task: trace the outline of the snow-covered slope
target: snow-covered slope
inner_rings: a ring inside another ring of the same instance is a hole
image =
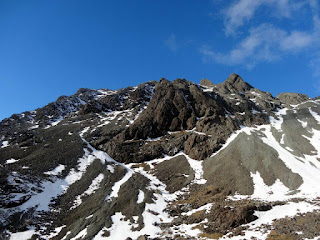
[[[319,236],[320,198],[320,101],[311,99],[304,95],[285,93],[276,98],[247,84],[238,75],[233,74],[222,84],[201,86],[181,79],[170,82],[163,79],[116,91],[104,89],[97,90],[81,89],[74,95],[60,97],[57,101],[37,110],[14,115],[0,123],[0,207],[0,239],[112,239],[315,239]]]

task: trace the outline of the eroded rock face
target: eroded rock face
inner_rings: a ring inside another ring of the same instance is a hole
[[[226,80],[226,81],[217,85],[217,91],[224,93],[243,93],[250,90],[251,89],[253,89],[253,87],[249,84],[244,81],[243,80],[240,76],[234,73],[232,73]]]
[[[155,174],[159,180],[165,183],[167,187],[166,189],[170,192],[172,193],[181,189],[191,183],[192,180],[194,180],[194,172],[193,170],[189,164],[185,156],[181,155],[176,157],[175,157],[160,163],[156,166]]]
[[[169,207],[170,211],[176,218],[172,223],[173,225],[184,224],[192,224],[199,223],[198,228],[204,232],[201,236],[214,238],[215,237],[222,237],[225,233],[235,232],[235,236],[242,232],[242,224],[247,224],[257,219],[257,216],[254,215],[255,211],[267,211],[273,208],[273,204],[263,203],[256,201],[249,200],[231,201],[226,199],[227,193],[222,189],[210,184],[204,185],[192,185],[189,193],[181,196],[177,201],[172,203]],[[201,207],[210,205],[210,207],[201,210]],[[198,211],[191,211],[194,209],[198,209]],[[208,222],[207,224],[203,224],[203,222]],[[276,203],[275,205],[282,204],[280,203]]]
[[[128,150],[131,152],[138,152],[136,148],[142,148],[149,143],[145,141],[149,138],[153,139],[164,136],[171,132],[190,130],[196,127],[197,118],[202,117],[207,114],[217,117],[225,112],[218,102],[222,102],[221,98],[217,100],[207,95],[203,94],[199,86],[185,80],[179,79],[176,80],[171,83],[167,80],[163,79],[156,85],[153,97],[148,106],[139,116],[137,120],[120,134],[110,141],[105,147],[111,155],[118,160],[127,162],[134,161],[127,155],[116,156],[119,154],[127,154],[119,149],[123,148]],[[158,152],[166,152],[166,145]],[[210,111],[206,106],[211,106]]]
[[[216,85],[214,84],[209,80],[207,79],[201,79],[200,84],[200,85],[208,87],[212,87]]]
[[[181,224],[196,224],[206,237],[217,238],[231,231],[238,235],[244,229],[242,225],[256,220],[254,212],[270,210],[273,205],[251,200],[234,201],[229,198],[236,193],[247,195],[255,194],[258,185],[268,190],[267,194],[271,194],[275,185],[289,195],[302,191],[305,178],[300,172],[304,164],[318,169],[318,147],[315,132],[320,130],[319,124],[320,104],[304,95],[284,93],[275,98],[269,93],[257,90],[236,74],[231,74],[225,82],[215,85],[208,80],[202,80],[199,85],[183,79],[152,81],[132,87],[117,90],[101,89],[97,90],[81,89],[74,95],[60,97],[56,101],[34,111],[17,114],[0,122],[0,238],[8,238],[9,232],[26,231],[31,226],[37,227],[35,238],[49,234],[57,227],[64,226],[60,232],[55,235],[55,239],[80,238],[82,232],[87,240],[98,236],[115,236],[114,222],[118,221],[133,232],[139,232],[132,239],[148,237],[143,230],[146,225],[149,230],[157,227],[163,231],[162,237],[167,235],[176,239],[185,239],[186,235],[173,235]],[[31,197],[43,194],[50,197],[39,203]],[[277,231],[281,233],[286,232],[278,226]],[[38,208],[50,210],[40,212]],[[149,224],[145,219],[153,219]],[[33,200],[37,205],[31,206]]]
[[[195,113],[186,96],[189,92],[189,85],[192,83],[182,80],[176,80],[172,83],[164,79],[159,82],[155,89],[153,97],[147,108],[139,117],[128,129],[124,134],[125,139],[145,139],[148,137],[153,138],[165,135],[169,129],[169,131],[178,131],[184,129],[191,129],[194,127],[195,119]]]
[[[282,102],[286,104],[293,105],[299,104],[308,100],[310,100],[310,97],[306,96],[308,95],[297,93],[281,93],[276,96],[277,100],[278,99]]]
[[[98,147],[105,150],[113,157],[119,161],[124,162],[139,162],[162,156],[162,154],[172,154],[170,147],[173,143],[172,138],[167,136],[172,132],[186,132],[183,143],[178,143],[174,140],[178,151],[184,151],[192,157],[196,159],[204,159],[221,147],[221,146],[234,130],[239,129],[240,125],[246,125],[263,124],[268,123],[269,119],[266,113],[279,105],[272,106],[265,104],[267,100],[256,100],[262,103],[258,105],[246,98],[244,94],[249,94],[253,87],[243,81],[239,75],[231,74],[229,78],[223,83],[218,85],[217,89],[210,92],[203,91],[200,86],[182,79],[178,79],[172,82],[163,79],[156,85],[153,96],[147,107],[131,125],[104,145]],[[159,138],[157,149],[152,150],[151,155],[149,151],[151,144],[145,140]],[[229,93],[239,96],[240,105],[229,99]],[[243,111],[246,114],[236,114]],[[271,96],[261,92],[270,98]],[[203,135],[196,133],[198,132],[204,133]],[[165,142],[162,138],[166,138]]]

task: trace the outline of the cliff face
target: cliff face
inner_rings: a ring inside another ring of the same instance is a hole
[[[7,239],[28,236],[35,238],[72,239],[122,239],[143,237],[151,239],[183,238],[198,239],[224,237],[228,239],[240,233],[246,237],[253,232],[270,234],[271,223],[263,225],[263,212],[269,213],[277,209],[295,206],[302,209],[300,213],[303,222],[303,213],[313,211],[309,219],[317,219],[317,200],[320,195],[318,184],[320,180],[320,101],[301,94],[286,93],[280,94],[275,98],[269,93],[256,89],[236,74],[232,74],[221,84],[213,84],[208,80],[201,80],[200,85],[182,79],[153,81],[119,90],[102,89],[98,90],[80,89],[75,95],[59,97],[56,101],[34,111],[14,115],[0,123],[0,238]],[[275,222],[273,234],[291,236]],[[310,228],[295,237],[299,239],[315,237]],[[294,228],[293,222],[287,221],[287,229]],[[244,225],[255,220],[255,225]],[[255,231],[254,226],[261,230]],[[260,235],[253,235],[259,239]]]

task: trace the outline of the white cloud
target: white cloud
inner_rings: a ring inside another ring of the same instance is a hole
[[[251,19],[254,13],[257,9],[262,3],[262,1],[252,0],[241,0],[235,3],[225,10],[225,31],[227,35],[235,33],[236,29],[241,26],[247,21]]]
[[[289,51],[297,51],[304,48],[309,46],[313,43],[315,39],[312,32],[310,35],[310,33],[297,31],[293,31],[282,39],[280,40],[282,40],[280,44],[282,50]]]
[[[213,60],[216,62],[228,65],[243,65],[249,68],[253,67],[260,62],[269,62],[277,60],[284,54],[300,51],[311,46],[318,39],[314,37],[314,33],[303,32],[299,31],[288,32],[282,29],[276,27],[270,24],[263,24],[255,28],[251,28],[247,37],[246,37],[236,46],[228,52],[224,53],[211,51],[208,46],[203,46],[200,50],[205,57]]]
[[[286,0],[237,0],[226,9],[223,11],[225,16],[224,20],[225,30],[226,35],[233,35],[237,32],[238,28],[242,26],[252,19],[259,8],[263,6],[266,6],[273,9],[274,16],[279,18],[290,18],[293,12],[298,10],[308,3],[306,1]]]
[[[175,34],[172,34],[164,41],[166,46],[172,51],[175,52],[177,51],[178,47]]]
[[[256,10],[264,4],[273,7],[274,11],[283,10],[282,17],[290,17],[291,13],[295,10],[303,8],[311,10],[313,21],[309,22],[310,28],[307,30],[287,29],[281,28],[269,23],[263,23],[257,26],[249,28],[245,37],[240,40],[231,48],[225,52],[214,50],[209,46],[201,46],[200,51],[205,60],[210,60],[227,65],[241,65],[251,69],[257,64],[263,62],[271,62],[276,61],[289,54],[294,54],[301,53],[306,54],[307,50],[320,51],[320,25],[318,0],[310,0],[306,6],[305,0],[298,3],[294,1],[282,0],[238,0],[229,7],[225,13],[226,15],[225,21],[226,33],[233,33],[253,17]],[[313,57],[310,63],[315,72],[320,72],[320,58]],[[296,17],[298,19],[290,19],[290,23],[300,20]],[[290,24],[289,26],[294,26],[294,24]]]

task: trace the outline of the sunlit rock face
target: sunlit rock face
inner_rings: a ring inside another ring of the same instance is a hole
[[[216,84],[207,79],[202,79],[199,85],[184,79],[152,81],[119,90],[99,89],[100,90],[80,89],[73,96],[61,96],[56,101],[36,110],[13,115],[0,123],[0,239],[232,239],[314,239],[319,235],[320,163],[320,100],[296,93],[283,93],[275,97],[248,84],[239,75],[232,73],[224,82]]]

